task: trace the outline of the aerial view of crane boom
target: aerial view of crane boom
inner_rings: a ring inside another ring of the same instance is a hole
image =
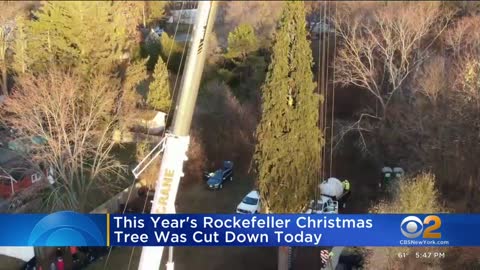
[[[204,66],[208,36],[212,29],[216,12],[216,4],[212,1],[202,1],[198,3],[197,15],[194,28],[193,38],[184,71],[178,101],[174,113],[173,128],[172,133],[165,134],[165,143],[164,152],[159,177],[156,183],[155,194],[152,204],[151,214],[175,213],[175,201],[180,179],[183,175],[183,163],[187,160],[186,153],[189,143],[189,132]],[[164,247],[143,247],[138,270],[159,269],[160,267]],[[170,248],[169,259],[167,265],[167,269],[171,270],[174,266],[173,259],[173,248]]]
[[[480,225],[480,171],[475,161],[480,154],[480,1],[245,1],[161,1],[0,1],[0,232],[0,269],[16,270],[216,270],[453,269],[479,269]]]

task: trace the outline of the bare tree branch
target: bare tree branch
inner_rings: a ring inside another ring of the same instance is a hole
[[[46,139],[46,145],[34,145],[29,155],[30,160],[38,164],[42,162],[53,169],[56,183],[47,199],[48,206],[53,209],[72,209],[82,211],[87,211],[89,194],[93,189],[116,180],[123,169],[121,165],[112,158],[111,153],[113,145],[111,138],[112,126],[115,120],[112,116],[114,105],[114,98],[117,91],[109,82],[110,78],[101,76],[93,78],[87,83],[74,75],[56,70],[52,70],[48,73],[37,77],[33,75],[27,75],[22,78],[14,92],[6,101],[1,116],[5,122],[19,130],[20,134],[27,137],[40,136]]]
[[[370,12],[360,12],[347,8],[338,13],[335,24],[343,46],[339,50],[337,60],[337,74],[336,82],[345,85],[355,85],[367,90],[380,103],[382,110],[382,119],[386,114],[387,108],[393,95],[401,89],[409,75],[414,71],[427,59],[430,47],[445,29],[452,14],[440,9],[439,3],[425,3],[412,5],[404,3],[390,3],[385,6],[378,6]],[[388,84],[384,86],[383,74],[387,75]],[[424,44],[427,38],[431,40],[428,44]]]

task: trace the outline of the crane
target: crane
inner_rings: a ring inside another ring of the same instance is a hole
[[[154,198],[152,202],[151,214],[172,214],[176,212],[175,205],[176,196],[180,179],[183,175],[183,164],[187,159],[186,153],[188,149],[190,139],[189,134],[199,88],[205,62],[208,37],[212,30],[216,13],[216,2],[212,1],[199,1],[197,11],[192,39],[185,66],[178,99],[174,113],[173,118],[172,130],[167,132],[162,140],[133,171],[135,177],[142,173],[145,168],[163,151],[162,161],[158,178],[156,182]],[[144,270],[159,269],[164,249],[163,246],[143,247],[138,270]],[[168,261],[166,266],[167,270],[174,270],[173,253],[173,247],[170,247]]]

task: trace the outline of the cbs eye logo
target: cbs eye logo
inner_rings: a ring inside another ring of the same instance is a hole
[[[27,243],[31,246],[105,246],[104,234],[99,229],[98,225],[86,216],[74,212],[64,211],[51,214],[41,219],[35,226],[31,232]]]
[[[441,225],[441,220],[438,216],[432,215],[428,215],[423,221],[415,216],[408,216],[402,220],[400,227],[402,234],[406,237],[411,239],[416,238],[422,235],[422,238],[441,238],[441,233],[433,231],[440,229]]]

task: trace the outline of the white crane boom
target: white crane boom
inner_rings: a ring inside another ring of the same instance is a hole
[[[166,134],[164,144],[164,153],[158,179],[156,183],[154,199],[153,198],[151,213],[158,214],[175,213],[175,204],[176,196],[180,179],[183,175],[183,164],[187,159],[186,153],[189,145],[189,132],[199,88],[204,66],[206,56],[207,36],[211,31],[213,25],[216,12],[216,3],[213,1],[199,1],[193,35],[191,44],[184,70],[182,83],[177,105],[174,115],[173,128],[173,132]],[[164,247],[159,246],[157,247],[144,247],[142,251],[138,270],[157,270],[160,268]],[[167,270],[173,270],[173,248],[170,248],[169,259],[167,266]]]

